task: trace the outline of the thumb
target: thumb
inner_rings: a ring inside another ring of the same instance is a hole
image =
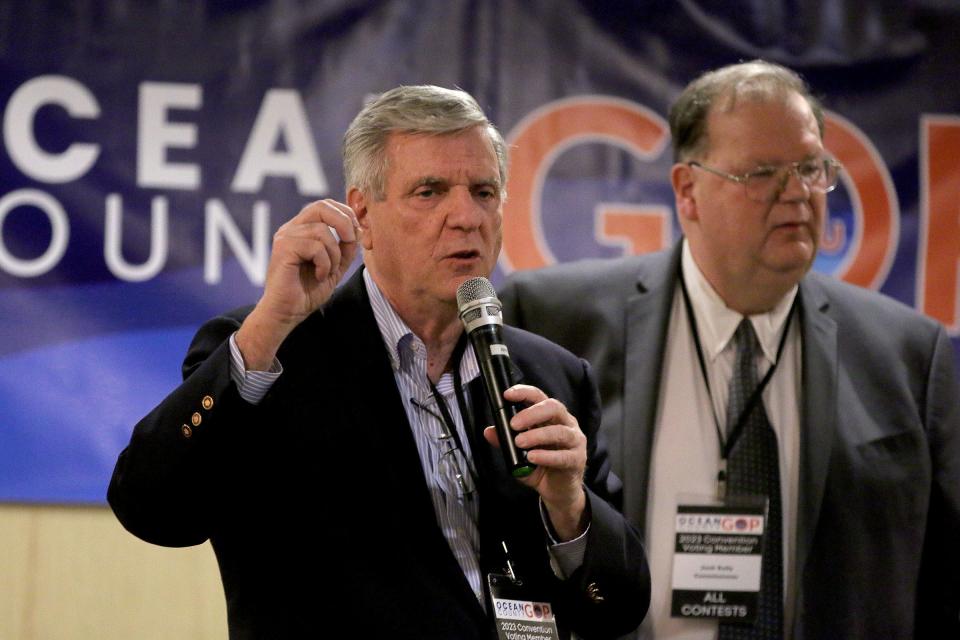
[[[483,435],[487,442],[492,446],[498,448],[500,447],[498,435],[495,428],[492,426],[488,426],[483,430]]]

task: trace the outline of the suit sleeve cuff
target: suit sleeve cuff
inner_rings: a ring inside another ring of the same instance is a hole
[[[242,399],[251,404],[255,405],[259,404],[273,385],[283,372],[280,362],[275,357],[269,371],[247,371],[243,358],[235,339],[236,331],[229,337],[229,343],[231,358],[230,374],[232,380],[236,386]]]
[[[557,578],[564,580],[570,576],[583,565],[587,542],[587,537],[591,527],[589,523],[582,534],[576,538],[565,542],[559,542],[554,534],[542,498],[539,502],[540,515],[549,540],[548,551],[550,558],[550,566]]]

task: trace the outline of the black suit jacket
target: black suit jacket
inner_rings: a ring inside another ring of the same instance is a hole
[[[801,281],[799,294],[802,337],[802,397],[795,585],[797,596],[792,638],[960,638],[960,399],[950,342],[942,326],[890,298],[811,272]],[[604,423],[614,471],[624,480],[624,513],[643,533],[645,526],[650,460],[670,310],[679,274],[680,244],[668,251],[616,260],[591,260],[516,274],[501,290],[506,321],[539,333],[589,360],[598,373]]]
[[[169,546],[195,545],[209,539],[216,553],[226,593],[230,638],[345,637],[436,638],[489,638],[494,631],[488,616],[473,594],[438,525],[391,366],[359,272],[323,307],[294,330],[277,354],[285,371],[257,407],[242,400],[230,378],[228,336],[238,328],[249,308],[211,320],[197,333],[184,362],[184,382],[135,427],[129,446],[120,454],[107,496],[123,526],[146,541]],[[590,439],[586,484],[592,516],[584,565],[566,581],[556,579],[550,569],[536,493],[508,477],[500,453],[487,446],[480,433],[469,434],[479,477],[481,564],[485,572],[502,566],[501,539],[506,542],[523,578],[553,602],[559,621],[585,638],[614,636],[640,624],[649,600],[649,577],[638,534],[604,499],[618,501],[620,486],[597,439],[599,408],[587,364],[541,338],[508,328],[503,335],[523,379],[566,403]],[[478,431],[491,422],[480,378],[468,387]]]

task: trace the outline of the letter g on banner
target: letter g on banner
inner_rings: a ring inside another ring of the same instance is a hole
[[[663,118],[645,107],[623,99],[604,96],[581,96],[551,102],[530,113],[516,125],[507,137],[511,152],[511,172],[508,184],[509,198],[504,206],[503,247],[500,263],[505,272],[543,267],[556,262],[543,231],[541,213],[541,196],[545,179],[555,160],[565,151],[576,145],[591,142],[605,142],[622,148],[643,160],[652,160],[659,156],[669,140],[669,128]],[[658,244],[670,233],[670,212],[662,207],[644,207],[639,205],[615,210],[606,206],[598,206],[597,230],[600,236],[626,238],[634,252],[657,249],[661,246],[638,246],[651,238]]]

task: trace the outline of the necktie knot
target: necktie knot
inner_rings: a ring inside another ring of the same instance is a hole
[[[754,358],[756,349],[759,345],[755,331],[751,322],[748,318],[744,317],[739,324],[734,335],[734,339],[737,350],[737,355],[738,365],[741,361],[745,361],[743,365],[755,370]]]

